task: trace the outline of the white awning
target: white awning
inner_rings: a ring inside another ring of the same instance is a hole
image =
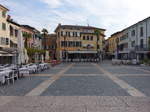
[[[97,53],[97,51],[68,51],[68,53],[72,54],[73,53]]]
[[[0,54],[0,56],[15,56],[12,54]]]
[[[0,51],[0,56],[14,56],[14,54],[10,54],[10,53],[4,51]]]

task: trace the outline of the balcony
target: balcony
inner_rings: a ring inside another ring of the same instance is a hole
[[[119,49],[119,53],[129,53],[130,51],[130,49],[128,48],[121,48],[123,49]]]
[[[138,51],[150,51],[150,47],[149,49],[147,45],[139,45],[135,47],[135,50]]]

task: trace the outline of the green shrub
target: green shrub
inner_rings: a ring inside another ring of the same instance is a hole
[[[150,59],[145,59],[141,61],[141,64],[148,64],[149,66],[150,62]]]

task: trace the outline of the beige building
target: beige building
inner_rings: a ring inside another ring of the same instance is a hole
[[[19,24],[13,21],[9,15],[7,15],[8,9],[1,5],[0,6],[0,64],[17,64],[18,62],[18,57],[19,53],[18,48],[19,47],[18,44],[18,39],[21,38],[22,34],[21,36],[21,32],[20,25]]]
[[[117,59],[118,54],[117,56],[117,52],[119,51],[119,45],[121,36],[122,38],[123,33],[120,31],[121,32],[117,32],[111,35],[111,37],[109,37],[107,41],[108,41],[108,50],[109,56],[110,54],[113,58],[116,57]]]
[[[18,42],[18,39],[20,35],[19,34],[21,30],[20,27],[20,25],[12,20],[10,17],[10,15],[7,20],[7,21],[9,28],[9,32],[10,42],[10,46],[11,48],[15,48],[19,47],[17,46]]]
[[[11,60],[13,55],[9,53],[10,43],[9,30],[9,26],[7,20],[7,13],[9,10],[5,7],[1,5],[0,6],[0,64],[2,64],[7,63],[5,62],[11,63]]]
[[[3,6],[1,4],[0,7],[0,47],[9,48],[10,47],[9,32],[9,26],[7,22],[7,13],[9,10]]]
[[[64,60],[71,60],[75,59],[79,60],[86,59],[86,60],[99,59],[103,51],[103,43],[105,35],[104,36],[105,30],[105,29],[98,28],[89,26],[85,26],[71,25],[63,25],[59,24],[55,31],[57,35],[57,51],[56,49],[57,55],[57,59]]]

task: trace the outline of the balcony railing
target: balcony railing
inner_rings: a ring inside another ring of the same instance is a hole
[[[149,51],[150,49],[147,45],[139,45],[135,47],[135,50],[138,51]]]
[[[140,45],[130,48],[119,48],[119,51],[150,51],[150,48],[146,45]]]

